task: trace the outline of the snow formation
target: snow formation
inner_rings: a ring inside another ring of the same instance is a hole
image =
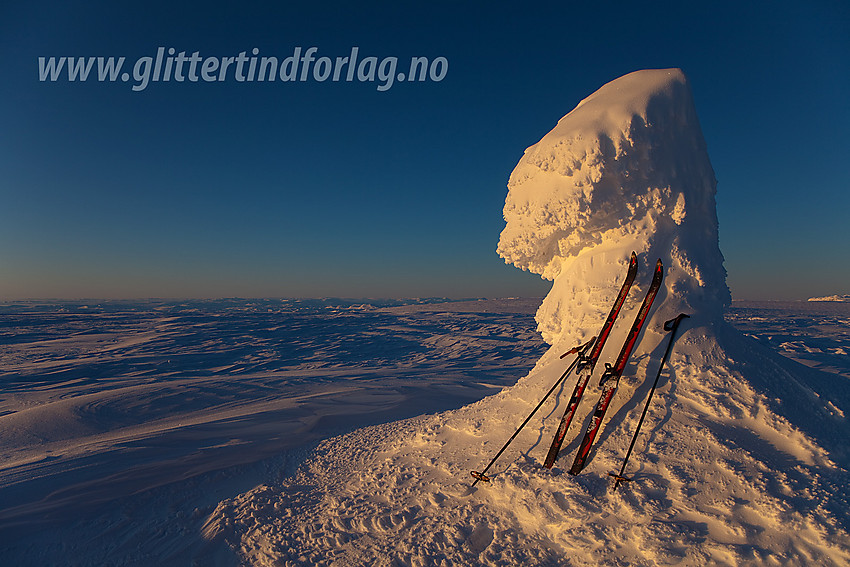
[[[679,69],[637,71],[606,85],[580,103],[534,146],[528,148],[510,178],[504,214],[507,223],[497,249],[506,261],[556,282],[537,315],[543,337],[552,344],[564,335],[573,342],[597,331],[601,311],[587,308],[587,303],[616,291],[632,249],[643,259],[642,269],[647,274],[659,257],[666,267],[666,296],[659,297],[665,314],[694,313],[716,320],[730,300],[718,239],[715,199],[716,184],[687,80]]]
[[[581,103],[523,156],[510,178],[499,252],[507,261],[555,281],[537,314],[540,331],[552,347],[525,378],[495,395],[455,411],[365,429],[323,442],[295,476],[276,486],[263,486],[221,504],[206,524],[208,540],[231,547],[248,563],[262,565],[334,564],[467,565],[847,564],[850,560],[850,507],[847,500],[850,391],[844,378],[803,367],[745,337],[723,322],[723,309],[731,301],[718,244],[714,178],[687,81],[680,69],[639,71],[609,83]],[[567,473],[598,394],[599,365],[552,471],[540,466],[574,383],[574,377],[552,396],[489,472],[494,481],[471,488],[470,470],[483,468],[567,366],[560,353],[597,333],[622,282],[631,250],[640,256],[639,275],[599,362],[613,362],[646,289],[656,257],[662,259],[666,272],[664,284],[608,412],[585,470],[575,478]],[[607,472],[618,471],[668,339],[661,323],[681,312],[688,313],[626,473],[636,480],[613,492]]]

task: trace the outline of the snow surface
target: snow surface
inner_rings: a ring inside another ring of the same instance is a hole
[[[33,316],[28,330],[4,343],[4,391],[0,447],[6,464],[0,472],[0,556],[10,564],[484,565],[845,565],[850,563],[850,507],[848,502],[850,367],[838,351],[847,345],[847,306],[833,303],[829,315],[811,312],[825,304],[800,303],[810,311],[792,321],[770,306],[731,307],[717,235],[715,182],[687,82],[679,69],[631,73],[593,93],[522,157],[510,180],[499,252],[509,262],[553,280],[553,288],[536,312],[537,328],[551,347],[544,351],[514,302],[435,305],[329,305],[299,319],[299,305],[252,304],[249,317],[220,317],[191,305],[144,310],[135,324],[100,307],[84,317],[80,308],[58,327]],[[470,471],[486,464],[565,369],[562,352],[597,333],[620,286],[631,250],[639,253],[639,275],[600,360],[613,361],[642,298],[656,258],[663,260],[667,275],[582,475],[567,474],[598,392],[595,375],[553,470],[541,465],[575,379],[554,394],[489,472],[493,482],[471,488]],[[667,341],[662,322],[681,312],[693,315],[683,325],[626,472],[636,480],[613,491],[607,472],[618,471]],[[832,342],[805,328],[841,338]]]
[[[687,82],[679,69],[636,72],[610,83],[583,101],[521,159],[510,179],[499,252],[507,261],[555,281],[537,314],[539,330],[552,347],[525,378],[501,392],[458,410],[365,429],[324,442],[298,473],[278,486],[263,486],[221,503],[206,525],[205,536],[232,546],[247,563],[262,565],[317,564],[485,565],[846,564],[850,561],[847,452],[849,392],[845,379],[804,368],[747,338],[722,319],[730,298],[718,243],[714,177]],[[618,391],[584,472],[576,478],[566,474],[593,402],[584,401],[557,465],[550,472],[540,466],[569,390],[559,391],[492,469],[493,482],[470,488],[469,470],[482,468],[566,366],[558,355],[597,332],[616,293],[632,249],[639,254],[641,270],[636,288],[602,356],[611,361],[622,341],[656,258],[662,259],[668,271],[655,308]],[[692,315],[678,340],[628,472],[636,480],[615,493],[606,472],[618,470],[649,386],[647,377],[657,369],[666,341],[660,323],[682,311]]]
[[[461,406],[515,382],[545,350],[532,318],[540,298],[442,303],[432,306],[429,301],[245,300],[175,302],[33,303],[0,305],[0,565],[183,565],[218,561],[200,532],[206,518],[220,501],[287,474],[319,440],[359,427]]]
[[[734,309],[726,315],[727,320],[749,337],[795,361],[810,367],[840,375],[849,380],[850,352],[850,307],[843,302],[805,303],[790,301],[734,301]]]
[[[389,307],[329,302],[319,307],[306,302],[240,301],[170,304],[1,306],[2,421],[23,408],[42,407],[42,435],[53,420],[70,415],[50,400],[88,400],[88,411],[70,412],[74,420],[119,436],[153,415],[168,416],[168,427],[150,427],[132,443],[94,444],[91,436],[65,434],[63,455],[50,440],[22,446],[0,445],[0,565],[237,565],[242,548],[241,522],[222,527],[209,519],[220,502],[231,505],[236,496],[262,484],[270,501],[312,515],[309,500],[330,498],[331,485],[305,471],[319,468],[343,447],[333,439],[311,454],[314,441],[363,425],[460,405],[488,394],[526,374],[543,351],[532,324],[540,299],[411,304]],[[800,348],[782,352],[809,365],[850,376],[850,360],[834,351],[850,348],[850,308],[845,304],[736,302],[727,318],[766,349],[791,341]],[[549,427],[540,439],[524,437],[493,469],[498,473],[511,464],[537,476],[557,416],[549,405],[543,408]],[[438,529],[451,536],[460,550],[475,546],[469,524],[438,523],[442,508],[433,507],[426,492],[419,517],[433,514]],[[485,453],[478,445],[470,448],[469,465],[479,469],[503,440],[524,416],[505,414]],[[384,447],[372,432],[351,432],[345,441],[368,462],[370,448]],[[352,541],[360,537],[370,517],[365,508],[337,537]],[[261,397],[292,397],[291,409],[263,412]],[[538,543],[519,527],[501,536],[520,548]],[[461,470],[442,489],[447,498],[452,485],[463,496],[469,471]],[[18,453],[43,451],[41,462],[13,465]],[[217,421],[223,404],[241,409],[239,419]],[[392,439],[411,423],[391,423],[377,431]],[[478,564],[476,557],[456,550],[453,563]],[[177,404],[171,381],[191,389]],[[310,545],[298,550],[298,556],[333,552]],[[378,529],[369,537],[395,538],[395,530]],[[152,324],[169,323],[162,333],[150,334]],[[232,507],[219,509],[216,519],[235,512]],[[160,382],[158,390],[132,387]],[[344,521],[334,510],[324,520]],[[298,479],[285,479],[304,463]],[[797,375],[803,383],[821,373]],[[407,554],[394,551],[388,558],[401,560]],[[371,486],[363,494],[380,495]],[[556,554],[550,564],[563,564]],[[103,403],[92,398],[101,391]],[[489,414],[482,425],[491,428]],[[226,401],[215,397],[227,391]],[[372,436],[374,444],[359,441]]]

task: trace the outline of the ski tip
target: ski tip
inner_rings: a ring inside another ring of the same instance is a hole
[[[471,475],[477,480],[475,481],[480,481],[488,483],[492,480],[491,479],[490,477],[481,472],[475,471],[471,471]]]
[[[638,267],[638,259],[636,254],[633,250],[630,256],[626,280],[630,282],[633,281],[637,273]]]

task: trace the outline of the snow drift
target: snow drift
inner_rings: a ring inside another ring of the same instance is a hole
[[[537,314],[539,329],[552,347],[524,379],[497,394],[459,410],[362,430],[324,442],[296,475],[279,486],[264,486],[221,504],[206,524],[206,535],[212,542],[227,543],[248,563],[265,564],[541,565],[653,564],[845,564],[850,561],[847,453],[849,393],[845,379],[806,368],[769,351],[724,323],[722,316],[730,297],[718,243],[714,176],[687,81],[680,69],[640,71],[615,80],[584,100],[538,143],[527,150],[511,176],[498,252],[509,262],[555,281]],[[485,465],[566,367],[559,354],[597,333],[621,283],[631,250],[639,254],[641,271],[600,361],[613,361],[648,283],[656,257],[667,267],[665,282],[603,425],[585,471],[576,478],[566,474],[598,393],[595,375],[552,471],[540,467],[574,381],[553,396],[490,471],[494,481],[471,490],[469,471]],[[614,492],[606,472],[618,470],[665,345],[662,322],[681,312],[689,313],[626,472],[636,480]]]

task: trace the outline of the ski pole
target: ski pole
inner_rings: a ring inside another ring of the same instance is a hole
[[[654,392],[665,364],[671,352],[676,332],[681,321],[691,316],[683,313],[664,323],[663,329],[669,332],[670,336],[666,350],[661,362],[647,400],[621,468],[619,474],[607,473],[616,479],[614,490],[619,486],[620,482],[632,481],[632,479],[623,476],[627,463],[639,433],[642,424],[649,407]]]
[[[578,355],[555,383],[514,433],[482,471],[471,471],[471,475],[476,479],[470,487],[473,488],[479,481],[490,482],[491,479],[485,474],[501,455],[547,399],[570,373],[581,359],[596,339],[594,336],[592,339],[583,345],[573,348],[562,356],[562,358],[571,353],[578,352]]]

